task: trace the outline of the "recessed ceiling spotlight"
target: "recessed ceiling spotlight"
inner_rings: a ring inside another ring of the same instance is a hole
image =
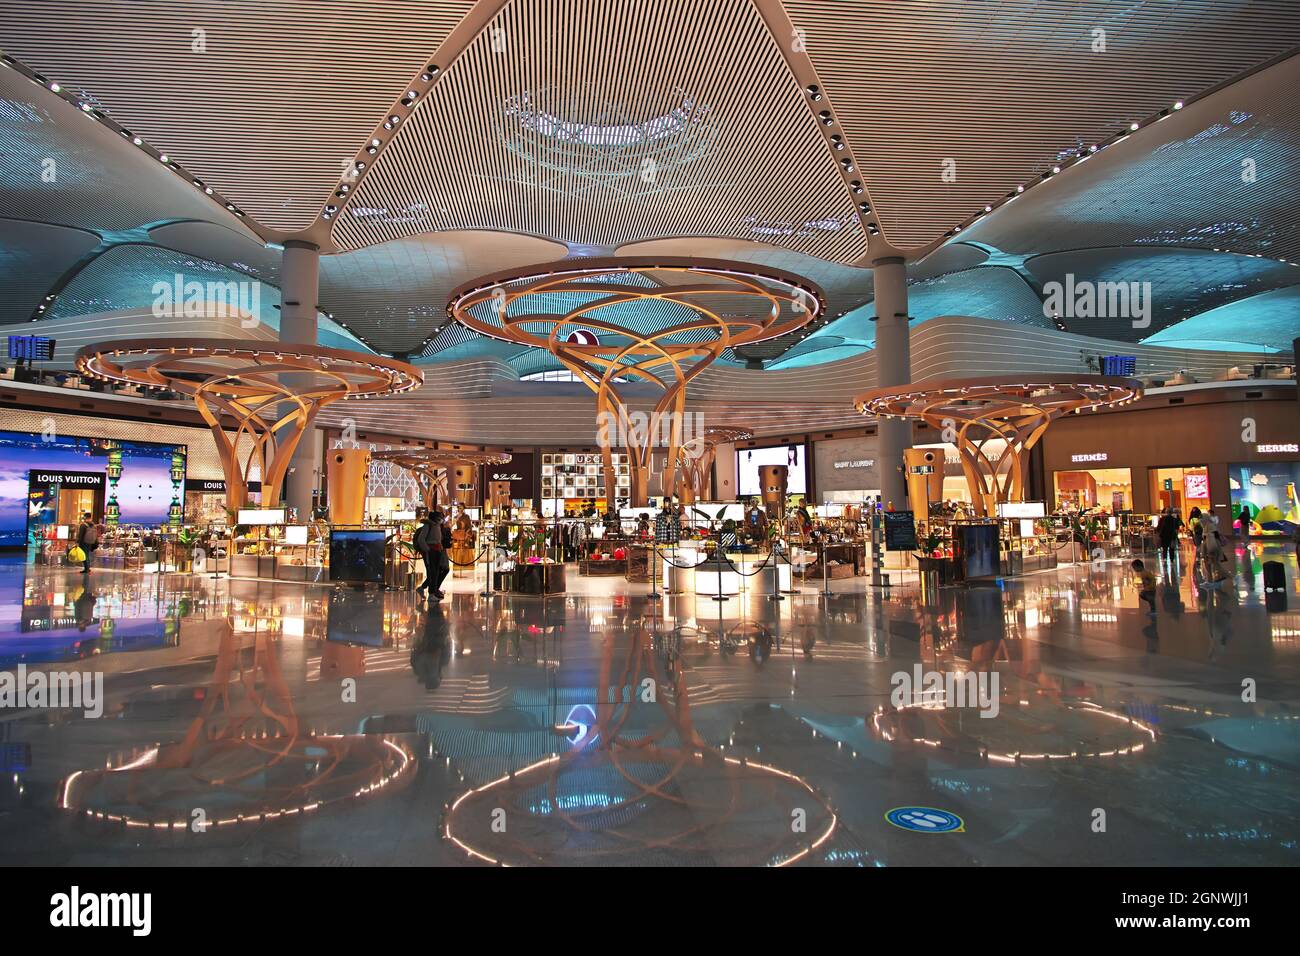
[[[326,206],[326,211],[329,213],[333,213],[337,211],[337,205],[331,204]]]
[[[391,122],[386,122],[382,125],[385,129],[390,130],[394,127],[393,126]]]
[[[1055,174],[1059,174],[1061,170],[1062,169],[1058,166],[1054,166],[1052,169],[1052,173]]]
[[[1137,131],[1139,128],[1139,124],[1136,122],[1132,122],[1129,127],[1131,131]]]
[[[1022,193],[1025,191],[1025,187],[1022,185],[1018,185],[1016,189],[1017,193]]]
[[[859,203],[859,209],[864,213],[869,213],[871,210],[870,204],[864,200],[863,202]]]
[[[56,82],[49,84],[49,89],[57,93],[61,90],[61,86]]]
[[[387,121],[395,125],[399,123],[401,118],[396,115],[390,115]]]
[[[213,190],[209,187],[205,187],[205,193],[209,195],[213,195]]]
[[[340,193],[347,193],[350,188],[347,184],[342,184],[340,187]]]
[[[132,143],[137,146],[141,146],[143,143],[142,139],[138,137],[132,137]]]
[[[406,94],[406,99],[411,100],[417,99],[418,95],[417,91],[409,90]]]
[[[1089,147],[1089,152],[1094,153],[1098,150],[1099,146],[1095,144]]]
[[[986,213],[987,212],[991,212],[992,210],[992,206],[987,204],[984,208]]]
[[[366,168],[366,163],[363,161],[358,161],[355,165],[356,170],[361,171]]]
[[[431,74],[437,74],[439,70],[438,66],[434,64],[430,64],[427,68],[427,71]]]
[[[382,143],[381,139],[376,138],[372,138],[371,143],[370,142],[371,147],[378,148]]]
[[[169,158],[166,153],[159,156],[159,161],[165,164],[169,162]]]
[[[366,152],[371,155],[375,155],[377,152],[377,148],[373,146],[367,147]]]
[[[88,103],[83,103],[79,106],[81,110],[86,113],[90,113],[92,110],[92,106]]]
[[[1183,108],[1184,104],[1182,100],[1177,100],[1173,105],[1173,110],[1180,110]]]
[[[420,75],[421,81],[428,83],[432,78],[432,74],[425,72]]]

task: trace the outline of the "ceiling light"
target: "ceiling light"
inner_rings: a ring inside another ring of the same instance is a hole
[[[205,193],[209,195],[213,195],[213,190],[209,187],[205,187]]]
[[[57,82],[49,84],[49,88],[56,93],[60,91],[61,89],[60,85]]]
[[[1173,105],[1173,109],[1177,110],[1181,110],[1183,108],[1184,104],[1182,100],[1178,100]]]
[[[134,145],[138,146],[142,145],[143,141],[138,137],[133,137],[132,141]]]
[[[1132,122],[1129,127],[1131,131],[1137,131],[1139,128],[1139,124],[1136,122]]]
[[[986,205],[985,208],[985,212],[991,212],[992,210],[992,206],[990,205]]]
[[[1016,189],[1017,193],[1023,193],[1025,189],[1026,188],[1022,185],[1018,185]]]
[[[390,130],[394,127],[393,126],[391,122],[385,122],[383,125],[384,128]]]
[[[862,183],[856,180],[851,183],[851,189],[854,194],[861,194],[863,191]]]
[[[432,74],[425,72],[420,75],[421,81],[428,83],[432,78]]]
[[[400,121],[400,117],[396,115],[389,115],[388,122],[397,125]]]
[[[159,161],[165,164],[169,162],[169,158],[166,153],[159,156]]]
[[[382,144],[381,140],[377,138],[372,138],[370,146],[377,148]]]
[[[1059,174],[1061,170],[1062,169],[1058,166],[1054,166],[1052,170],[1053,175],[1054,174]]]

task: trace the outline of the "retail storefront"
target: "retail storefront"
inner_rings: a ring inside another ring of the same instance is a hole
[[[1156,390],[1135,404],[1118,410],[1063,418],[1048,429],[1042,442],[1044,475],[1050,506],[1093,509],[1112,514],[1128,511],[1152,515],[1170,506],[1186,517],[1193,508],[1215,511],[1222,529],[1239,532],[1242,508],[1250,512],[1250,535],[1292,534],[1300,517],[1297,486],[1300,481],[1300,445],[1294,440],[1300,429],[1300,418],[1293,384],[1264,385],[1254,382],[1242,386],[1220,383],[1183,390]]]
[[[875,435],[818,441],[813,444],[817,492],[820,503],[860,503],[869,498],[877,498],[880,494],[880,481],[878,439]]]

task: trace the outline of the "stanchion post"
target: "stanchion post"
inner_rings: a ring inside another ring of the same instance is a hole
[[[656,573],[657,542],[652,541],[650,545],[651,554],[650,571],[649,577],[650,583],[650,592],[648,596],[648,600],[655,601],[661,600],[661,596],[658,592],[658,583]]]
[[[827,597],[831,596],[828,583],[828,575],[827,560],[825,550],[825,542],[823,541],[820,546],[820,555],[823,571],[823,585],[822,596]]]
[[[489,542],[484,550],[485,556],[485,579],[484,590],[479,594],[483,597],[492,597],[492,581],[495,547],[495,535],[488,533],[493,530],[491,524],[483,524],[482,537]]]

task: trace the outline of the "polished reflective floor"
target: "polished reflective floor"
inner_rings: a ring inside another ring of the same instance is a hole
[[[1067,567],[977,587],[922,588],[917,581],[871,592],[864,578],[811,583],[786,598],[665,596],[651,601],[648,585],[569,575],[569,593],[549,598],[481,594],[481,576],[449,579],[445,601],[427,606],[409,592],[102,570],[88,576],[0,559],[0,671],[102,673],[102,717],[71,708],[0,708],[0,862],[11,865],[777,865],[1294,865],[1300,861],[1300,607],[1294,553],[1279,545],[1236,552],[1234,581],[1219,589],[1202,588],[1185,565],[1162,568],[1154,615],[1140,602],[1127,560]],[[893,693],[901,676],[997,674],[991,697]],[[1284,562],[1285,595],[1265,595],[1262,563]]]

